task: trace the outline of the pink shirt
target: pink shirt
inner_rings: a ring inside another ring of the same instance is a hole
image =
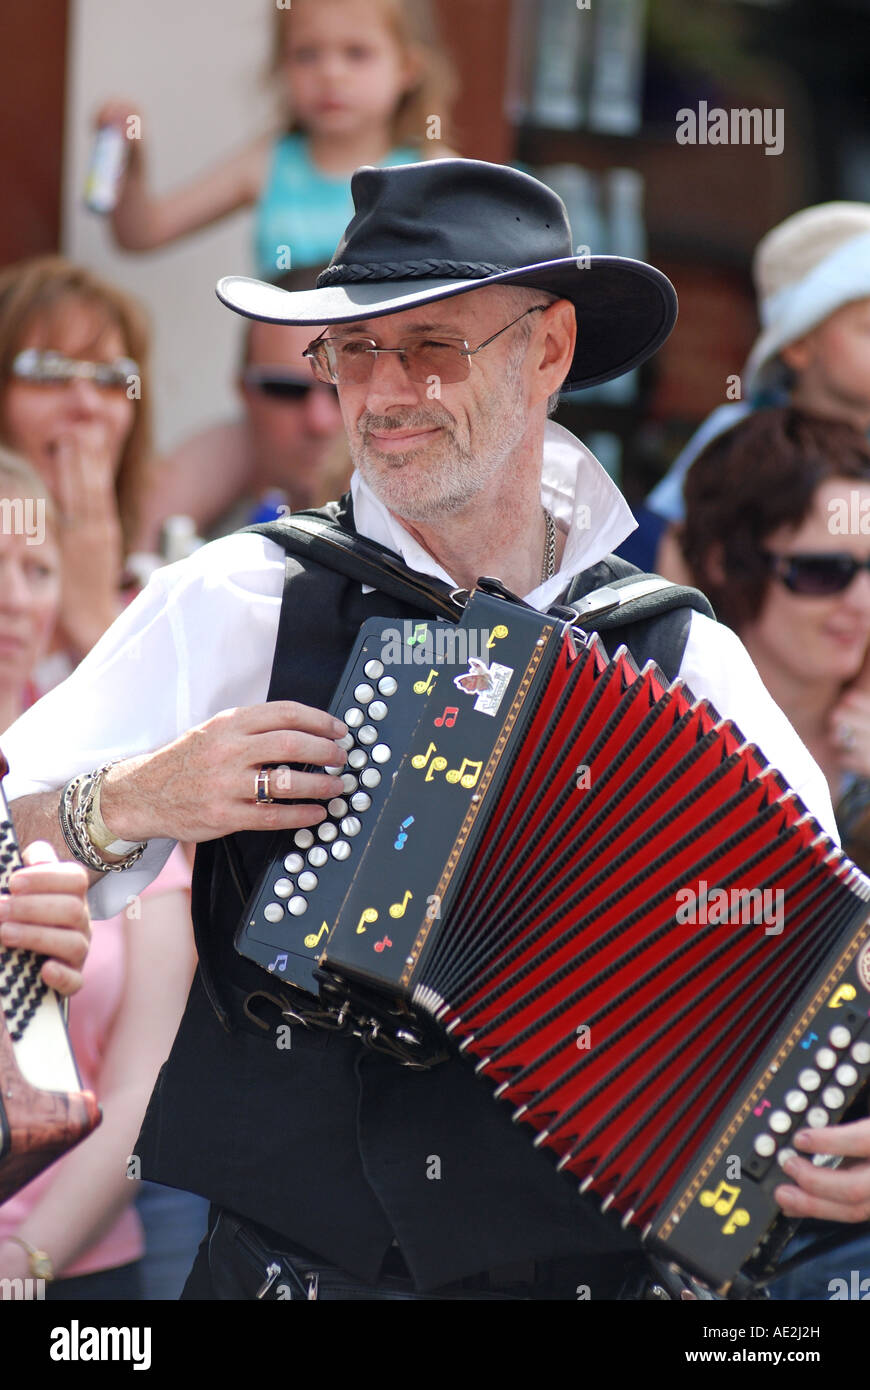
[[[70,1001],[69,1034],[84,1089],[92,1090],[100,1099],[102,1065],[122,999],[127,964],[126,923],[124,914],[94,923],[91,946],[83,973],[83,987]],[[143,1230],[134,1206],[128,1205],[108,1232],[75,1261],[55,1274],[70,1277],[113,1268],[140,1259],[144,1249]],[[64,1159],[51,1166],[0,1207],[0,1242],[16,1232],[60,1173]],[[141,896],[150,897],[190,887],[190,870],[183,852],[177,846],[159,875]],[[118,1171],[125,1171],[128,1154],[118,1154]],[[138,1189],[131,1184],[131,1202]]]

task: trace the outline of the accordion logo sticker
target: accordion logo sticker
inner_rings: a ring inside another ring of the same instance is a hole
[[[477,658],[471,657],[469,661],[469,671],[454,678],[454,685],[463,694],[476,696],[474,710],[493,717],[497,714],[514,672],[512,668],[495,663],[489,665]]]

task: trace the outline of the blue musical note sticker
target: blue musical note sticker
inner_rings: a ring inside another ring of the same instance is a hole
[[[393,845],[396,850],[401,850],[404,846],[408,839],[407,828],[414,823],[414,817],[410,816],[400,824],[397,838]]]

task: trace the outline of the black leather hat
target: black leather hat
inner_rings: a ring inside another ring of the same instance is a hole
[[[355,211],[328,268],[319,275],[315,290],[291,292],[252,278],[231,276],[219,280],[216,293],[225,305],[248,317],[277,323],[319,325],[375,318],[494,284],[526,286],[550,292],[575,303],[578,326],[577,346],[565,389],[594,385],[622,374],[646,360],[666,339],[676,321],[677,299],[672,283],[660,272],[644,262],[616,256],[577,254],[563,201],[541,181],[508,166],[463,159],[444,159],[383,168],[364,166],[353,173],[351,187]]]

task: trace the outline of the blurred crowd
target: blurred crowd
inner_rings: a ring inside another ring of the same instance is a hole
[[[7,266],[0,283],[0,731],[83,660],[153,569],[243,525],[323,503],[345,491],[351,467],[335,388],[315,379],[302,353],[319,331],[252,321],[238,342],[237,410],[158,457],[152,447],[148,316],[125,290],[58,256]],[[798,212],[764,238],[754,260],[762,332],[741,375],[742,396],[707,419],[639,513],[639,529],[622,551],[640,566],[701,588],[745,644],[761,676],[827,776],[844,844],[857,863],[870,863],[870,205],[832,203]],[[407,0],[300,0],[275,14],[273,73],[285,99],[283,124],[187,187],[157,199],[149,190],[145,141],[129,140],[107,220],[119,247],[141,254],[205,227],[240,207],[254,206],[257,273],[293,290],[313,288],[351,216],[350,173],[361,164],[400,164],[452,153],[446,142],[426,138],[426,113],[448,110],[455,85],[449,62],[435,39],[428,5]],[[207,1220],[201,1199],[159,1190],[142,1192],[129,1166],[141,1116],[179,1020],[196,961],[189,916],[190,860],[179,848],[149,890],[117,918],[96,924],[83,990],[71,1003],[71,1033],[82,1075],[102,1101],[106,1121],[91,1138],[0,1209],[0,1276],[15,1274],[31,1239],[51,1248],[56,1276],[49,1297],[177,1298]],[[136,102],[112,98],[95,115],[101,129],[121,129]],[[281,271],[280,249],[292,245],[294,270]],[[828,1297],[821,1285],[803,1296]]]

